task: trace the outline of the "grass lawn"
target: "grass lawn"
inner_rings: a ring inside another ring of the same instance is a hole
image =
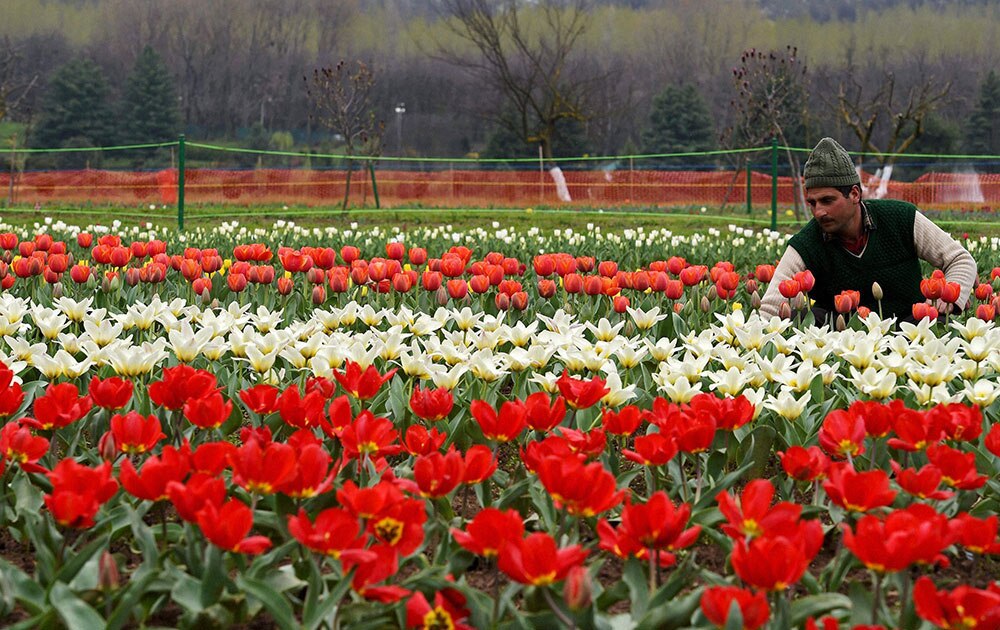
[[[504,227],[523,229],[534,227],[544,230],[571,228],[575,231],[584,232],[597,225],[603,232],[629,228],[663,228],[682,234],[706,231],[710,228],[724,229],[731,224],[760,231],[771,226],[770,208],[755,208],[749,215],[743,207],[712,208],[690,207],[668,208],[615,208],[606,210],[587,207],[575,208],[471,208],[463,209],[395,208],[391,209],[357,208],[344,212],[336,207],[282,207],[190,206],[185,209],[185,228],[204,227],[235,220],[246,226],[269,226],[279,219],[309,227],[356,223],[360,226],[397,226],[404,230],[415,226],[450,225],[456,230],[491,226],[495,222]],[[78,225],[108,224],[117,218],[124,226],[147,222],[166,227],[177,227],[177,208],[119,207],[53,207],[0,209],[3,221],[16,226],[31,226],[47,217]],[[1000,236],[1000,220],[993,211],[927,211],[927,215],[944,229],[957,236]],[[778,231],[792,233],[803,225],[808,215],[797,221],[790,209],[781,209],[777,218]]]

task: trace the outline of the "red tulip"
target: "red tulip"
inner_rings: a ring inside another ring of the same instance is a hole
[[[113,438],[118,451],[128,454],[143,453],[150,451],[161,440],[166,437],[161,428],[160,420],[154,415],[144,416],[134,411],[130,411],[126,415],[116,414],[110,419],[110,434]]]
[[[816,445],[806,448],[799,446],[791,446],[787,451],[775,453],[780,459],[783,468],[787,475],[797,480],[810,482],[824,477],[830,464],[829,460]]]
[[[913,598],[917,614],[922,618],[941,628],[957,629],[962,628],[1000,628],[1000,590],[993,586],[988,589],[977,589],[963,584],[950,591],[937,590],[930,578],[923,576],[916,581],[913,592]]]
[[[470,405],[470,412],[480,426],[484,436],[488,440],[502,443],[517,439],[527,425],[527,408],[524,403],[518,400],[507,401],[503,402],[498,412],[488,402],[481,400],[474,400]]]
[[[506,544],[500,551],[498,567],[512,579],[523,584],[538,586],[544,586],[563,580],[571,568],[582,564],[589,553],[578,544],[558,550],[555,540],[547,533],[536,532],[523,539],[516,539]]]
[[[131,381],[117,377],[111,377],[103,380],[95,376],[91,379],[88,389],[88,393],[94,405],[109,410],[115,410],[123,408],[131,399],[133,391],[133,385]]]
[[[199,397],[190,398],[184,403],[183,410],[184,417],[193,424],[203,429],[216,429],[229,419],[233,405],[232,401],[226,400],[217,389]]]
[[[627,490],[618,490],[615,478],[598,462],[584,464],[578,460],[559,457],[547,457],[539,463],[536,472],[543,486],[559,509],[564,509],[571,515],[589,517],[608,510],[622,502]]]
[[[728,617],[734,601],[739,608],[743,621],[742,626],[744,630],[755,630],[765,625],[770,617],[770,609],[765,592],[757,592],[732,586],[713,586],[704,589],[700,602],[700,607],[707,620],[719,628],[727,627]]]
[[[358,363],[347,360],[343,374],[338,370],[334,370],[334,376],[347,393],[360,400],[367,400],[375,396],[384,383],[391,379],[399,368],[393,368],[383,375],[371,364],[364,371]]]
[[[44,496],[44,501],[57,523],[66,527],[84,529],[92,527],[95,523],[94,517],[102,504],[106,502],[117,492],[118,484],[111,476],[111,465],[108,461],[93,469],[80,464],[69,458],[59,462],[47,476],[52,485],[52,492]]]
[[[224,550],[254,555],[262,553],[271,547],[271,541],[263,536],[246,537],[253,525],[253,515],[251,509],[239,499],[232,499],[219,507],[207,501],[197,516],[197,522],[203,534],[208,541]]]
[[[866,512],[876,508],[890,505],[896,496],[896,492],[890,489],[888,476],[883,470],[877,469],[865,472],[858,472],[849,464],[844,463],[831,465],[828,478],[823,482],[823,487],[830,499],[837,505],[847,510],[855,512]]]
[[[564,370],[563,374],[557,381],[560,392],[568,404],[575,409],[586,409],[598,403],[610,390],[606,386],[605,380],[597,377],[588,380],[574,378],[569,375],[568,371]]]
[[[359,519],[343,509],[334,507],[322,510],[312,522],[301,507],[298,514],[288,518],[289,533],[304,546],[313,551],[338,559],[357,561],[374,558],[375,554],[364,549],[367,541],[362,534]]]
[[[159,455],[149,457],[137,471],[128,457],[122,461],[120,472],[120,479],[123,489],[130,494],[140,499],[152,501],[159,501],[168,499],[167,484],[171,482],[181,482],[190,472],[189,452],[185,449],[179,450],[168,444]]]

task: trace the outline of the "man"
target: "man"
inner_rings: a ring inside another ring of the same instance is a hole
[[[863,200],[859,176],[846,150],[832,138],[824,138],[814,148],[804,167],[805,198],[814,218],[792,238],[776,269],[760,307],[761,316],[775,316],[785,299],[779,291],[779,284],[808,269],[816,280],[808,295],[815,302],[813,311],[819,324],[834,308],[834,296],[845,290],[859,290],[862,304],[878,313],[878,303],[872,293],[872,284],[877,281],[883,292],[881,303],[883,316],[901,319],[911,317],[913,303],[926,301],[920,289],[922,274],[920,258],[943,271],[947,281],[961,284],[961,293],[955,305],[960,309],[965,307],[977,276],[976,264],[970,253],[949,235],[920,213],[913,204],[897,200]]]

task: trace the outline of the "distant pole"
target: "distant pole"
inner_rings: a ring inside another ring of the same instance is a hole
[[[183,232],[184,228],[184,205],[185,183],[185,134],[180,134],[178,142],[178,192],[177,199],[178,221],[178,230]]]
[[[778,142],[776,137],[772,137],[771,157],[772,159],[771,169],[772,173],[772,192],[771,207],[772,211],[771,222],[771,229],[776,231],[777,227],[778,172]]]
[[[406,112],[405,103],[399,101],[395,108],[395,112],[397,115],[397,127],[396,131],[397,139],[397,155],[401,157],[403,156],[402,141],[402,136],[403,114]]]
[[[746,211],[749,216],[752,212],[752,181],[749,154],[746,158]]]

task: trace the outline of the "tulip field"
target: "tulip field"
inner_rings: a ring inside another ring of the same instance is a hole
[[[147,225],[75,226],[49,220],[27,227],[0,226],[0,624],[13,628],[590,628],[603,630],[693,628],[1000,628],[1000,329],[996,324],[1000,282],[1000,238],[964,239],[981,275],[966,308],[959,288],[926,268],[925,295],[906,322],[886,318],[845,291],[829,321],[816,321],[808,308],[809,274],[783,285],[781,315],[764,319],[757,310],[788,236],[735,227],[682,236],[657,228],[540,229],[421,227],[407,231],[346,225],[307,229],[282,220],[267,229],[230,222],[180,233]]]

